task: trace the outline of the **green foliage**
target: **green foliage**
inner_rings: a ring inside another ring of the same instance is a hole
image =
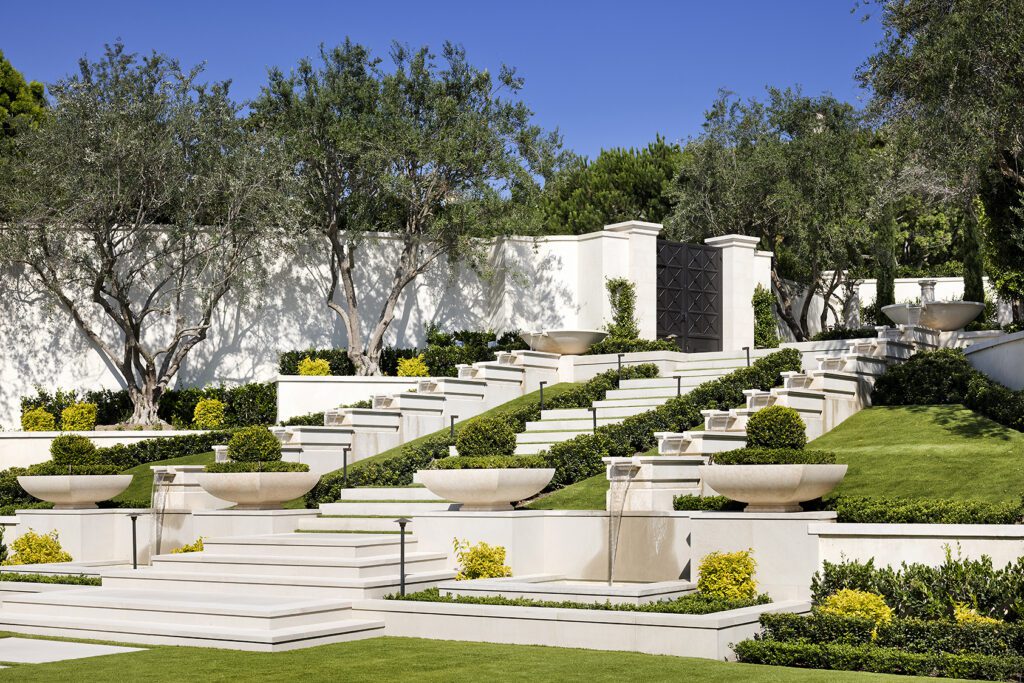
[[[68,562],[72,561],[71,555],[64,551],[59,541],[58,531],[54,530],[46,534],[38,533],[31,529],[13,541],[10,545],[13,554],[1,564],[9,565],[44,564],[51,563]]]
[[[64,409],[61,414],[61,429],[64,431],[91,431],[95,428],[97,419],[97,405],[90,403],[77,403]]]
[[[850,328],[844,327],[834,327],[834,328],[814,334],[811,341],[825,341],[852,339],[877,338],[877,331],[872,327]],[[874,315],[872,314],[863,314],[866,315]]]
[[[667,340],[629,339],[614,338],[610,336],[594,344],[588,349],[585,355],[593,355],[648,352],[653,351],[679,351],[680,347],[674,342]]]
[[[277,460],[279,461],[235,461],[216,463],[212,463],[206,466],[206,472],[213,473],[242,473],[265,472],[309,472],[309,465],[302,463]]]
[[[676,496],[673,501],[673,509],[679,511],[741,511],[745,506],[745,504],[720,495],[712,496],[705,496],[685,495],[683,496]]]
[[[752,301],[754,313],[754,338],[755,348],[778,348],[780,341],[777,332],[777,325],[774,311],[776,303],[774,293],[758,284],[755,289]]]
[[[541,607],[561,609],[579,609],[605,611],[676,614],[708,614],[766,604],[772,602],[767,595],[759,595],[751,599],[729,599],[710,596],[699,592],[688,594],[672,600],[657,601],[641,604],[602,602],[587,603],[570,601],[541,601],[524,598],[509,598],[502,596],[459,596],[440,593],[439,588],[431,588],[426,590],[401,596],[397,594],[388,595],[385,599],[445,603],[490,605],[520,607]]]
[[[799,414],[795,409],[789,407],[773,405],[757,411],[749,418],[746,425],[747,443],[749,447],[771,449],[802,449],[806,444],[806,426]]]
[[[1002,623],[1000,620],[978,614],[977,610],[963,603],[955,602],[953,606],[954,610],[953,619],[958,624],[971,624],[975,625],[984,624],[998,624]]]
[[[512,575],[511,569],[505,564],[506,550],[503,546],[492,546],[482,541],[472,546],[464,540],[453,539],[454,551],[459,564],[459,570],[454,580],[466,580],[507,577]]]
[[[1024,519],[1024,503],[992,503],[977,501],[959,500],[900,499],[880,497],[864,497],[838,496],[828,501],[827,508],[836,511],[839,523],[914,524],[1020,524]]]
[[[548,232],[578,234],[600,230],[605,225],[631,220],[661,223],[672,207],[664,195],[664,190],[674,177],[682,160],[682,152],[678,145],[666,143],[663,137],[658,136],[646,148],[632,149],[615,148],[602,151],[592,162],[575,156],[546,183],[542,197],[543,220]]]
[[[0,51],[0,152],[7,146],[7,140],[22,131],[39,127],[46,120],[47,106],[43,84],[36,81],[27,82],[23,76]]]
[[[224,426],[225,418],[225,406],[224,402],[214,398],[206,398],[200,400],[196,405],[193,415],[193,424],[197,429],[208,430],[218,429]]]
[[[55,584],[61,584],[91,586],[100,586],[103,580],[97,576],[29,573],[4,572],[0,574],[0,581],[8,581],[30,583]]]
[[[429,370],[429,375],[435,377],[455,377],[458,373],[456,365],[495,360],[497,351],[508,351],[528,348],[516,332],[509,332],[499,336],[490,331],[481,332],[469,330],[445,332],[432,325],[427,328],[427,348],[422,355]]]
[[[55,431],[56,421],[53,414],[41,407],[36,407],[22,413],[21,422],[22,429],[25,431]]]
[[[325,412],[316,412],[303,415],[294,416],[281,422],[281,426],[324,426]]]
[[[516,433],[508,418],[502,417],[486,417],[470,421],[458,434],[455,444],[459,455],[467,457],[494,456],[510,456],[514,453],[516,445]]]
[[[305,376],[326,376],[330,374],[330,365],[328,361],[324,359],[315,359],[307,357],[298,362],[298,375]]]
[[[497,469],[520,468],[546,468],[552,466],[546,457],[531,455],[506,455],[504,456],[492,456],[470,457],[462,456],[443,458],[432,461],[429,469],[445,470],[460,469]]]
[[[424,359],[424,355],[421,354],[413,358],[403,359],[399,359],[397,373],[398,377],[430,377],[429,369]]]
[[[1024,557],[997,570],[989,556],[983,556],[977,560],[956,557],[947,549],[946,559],[937,567],[920,564],[903,564],[898,568],[884,567],[876,568],[872,560],[866,562],[846,561],[838,563],[824,562],[822,570],[814,575],[811,586],[814,603],[820,603],[827,596],[846,588],[880,594],[899,618],[934,619],[952,621],[956,604],[971,605],[979,615],[1010,622],[1019,622],[1024,611]]]
[[[731,600],[751,600],[757,596],[757,584],[754,578],[757,564],[752,556],[752,549],[727,553],[717,551],[708,554],[700,561],[697,588],[700,593],[710,597]]]
[[[356,368],[349,357],[346,349],[312,349],[282,352],[279,356],[279,373],[285,375],[299,375],[298,364],[305,358],[320,359],[325,360],[329,363],[330,369],[329,374],[333,376],[351,376],[356,374]],[[381,372],[385,375],[396,376],[398,360],[415,357],[421,353],[416,349],[397,349],[386,345],[381,352],[380,366]]]
[[[123,470],[147,463],[191,456],[212,451],[212,446],[226,443],[233,432],[229,431],[212,431],[200,434],[192,434],[148,439],[127,445],[121,444],[96,450],[101,462],[115,465]]]
[[[203,537],[199,537],[197,540],[190,544],[186,544],[180,547],[172,549],[170,552],[173,554],[178,554],[196,552],[202,552],[204,549],[204,541]]]
[[[774,465],[797,464],[813,465],[818,464],[835,464],[835,454],[827,451],[809,450],[786,448],[768,448],[750,447],[713,454],[710,460],[716,465]]]
[[[229,439],[227,452],[230,459],[236,462],[263,462],[280,461],[282,456],[281,444],[277,437],[264,427],[253,426],[239,429]]]
[[[610,337],[621,339],[639,339],[639,327],[636,317],[636,288],[634,283],[627,278],[608,278],[605,284],[612,313],[612,320],[606,327]]]
[[[838,591],[824,598],[817,607],[818,611],[822,613],[870,620],[875,624],[890,621],[893,615],[893,610],[887,605],[882,597],[874,593],[849,588]]]
[[[108,389],[79,392],[57,388],[52,394],[37,385],[35,396],[23,396],[20,401],[22,414],[34,408],[43,408],[55,416],[60,416],[67,407],[80,403],[91,403],[97,406],[96,424],[110,425],[125,421],[131,415],[132,409],[127,390],[113,391]]]
[[[91,465],[98,463],[97,448],[89,438],[79,435],[62,435],[53,439],[50,446],[50,452],[53,462],[60,467]]]

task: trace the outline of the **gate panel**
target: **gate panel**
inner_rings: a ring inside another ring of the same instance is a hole
[[[718,248],[659,240],[657,258],[657,338],[673,337],[683,352],[721,351],[722,344],[721,252]]]

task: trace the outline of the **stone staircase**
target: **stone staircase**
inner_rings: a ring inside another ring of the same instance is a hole
[[[352,618],[351,601],[397,592],[399,584],[399,538],[398,534],[295,533],[208,539],[202,552],[154,556],[151,568],[103,571],[103,586],[8,597],[0,610],[0,628],[15,632],[144,643],[186,645],[264,651],[278,651],[383,635],[383,621]],[[415,538],[406,535],[406,583],[409,590],[421,590],[455,576],[447,567],[446,553],[418,551]]]
[[[344,450],[348,448],[348,462],[352,463],[449,426],[452,420],[465,420],[537,389],[541,381],[553,384],[558,381],[558,355],[524,350],[498,353],[496,360],[457,366],[458,378],[430,378],[420,381],[414,391],[372,396],[372,408],[340,408],[325,412],[325,426],[278,427],[273,430],[281,441],[285,460],[307,463],[313,472],[322,474],[342,467]]]
[[[595,423],[599,426],[617,423],[628,417],[652,410],[678,395],[683,395],[702,383],[715,379],[747,365],[746,353],[741,352],[716,352],[703,354],[692,354],[684,361],[680,362],[669,376],[649,379],[629,379],[621,381],[620,388],[608,391],[604,399],[593,403],[594,412],[587,408],[543,410],[539,421],[528,422],[525,431],[517,435],[516,454],[533,454],[542,452],[555,444],[592,431]],[[751,361],[768,354],[773,350],[758,350],[751,353]]]
[[[376,532],[397,533],[398,527],[395,520],[401,517],[413,520],[406,528],[408,533],[412,530],[417,514],[452,509],[452,503],[444,500],[423,487],[413,486],[409,487],[350,488],[341,490],[339,501],[331,503],[321,503],[319,517],[299,520],[298,531],[307,533]]]

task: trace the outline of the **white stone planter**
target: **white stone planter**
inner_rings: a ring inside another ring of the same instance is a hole
[[[131,484],[132,475],[47,475],[43,476],[18,476],[18,483],[31,495],[41,500],[54,503],[54,509],[88,509],[97,507],[96,502],[107,500],[121,493]]]
[[[496,511],[513,509],[511,503],[529,498],[538,493],[550,482],[556,471],[552,468],[508,468],[502,469],[420,470],[417,479],[432,492],[446,500],[461,503],[461,511]]]
[[[249,472],[245,473],[200,473],[195,475],[197,481],[204,491],[217,498],[235,503],[234,509],[272,509],[281,508],[284,503],[299,497],[311,490],[319,480],[319,475],[312,472]]]
[[[535,351],[550,353],[579,355],[585,353],[591,346],[607,337],[608,333],[600,330],[547,330],[542,332],[521,333],[520,337]]]
[[[799,503],[820,497],[835,488],[845,476],[847,469],[845,464],[788,464],[784,465],[706,465],[698,468],[703,481],[718,493],[733,500],[747,503],[745,512],[798,512],[802,510]]]
[[[959,330],[975,319],[984,309],[984,304],[979,302],[963,301],[931,301],[919,306],[907,304],[893,304],[882,308],[883,313],[897,324],[919,325],[932,329],[942,331],[950,331]]]

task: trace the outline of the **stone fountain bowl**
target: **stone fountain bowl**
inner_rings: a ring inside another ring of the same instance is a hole
[[[847,470],[847,464],[765,464],[759,465],[707,465],[698,467],[698,471],[704,483],[716,492],[733,500],[747,503],[745,512],[798,512],[802,510],[800,503],[818,498],[829,492],[843,480]]]
[[[91,509],[97,507],[97,502],[111,499],[126,490],[132,480],[132,475],[31,475],[16,477],[20,486],[32,496],[44,501],[54,503],[54,509]]]
[[[313,472],[252,472],[230,473],[206,473],[195,474],[196,481],[203,490],[216,498],[235,503],[234,509],[279,509],[287,502],[302,496],[310,491],[319,481],[320,475]]]
[[[535,351],[568,355],[577,355],[585,353],[591,346],[607,337],[608,332],[597,330],[547,330],[529,333],[521,333],[519,337]]]
[[[922,310],[921,306],[909,304],[901,303],[899,304],[893,304],[882,307],[882,312],[894,323],[898,325],[911,325],[915,326],[919,324]]]
[[[435,494],[446,500],[461,504],[461,511],[486,511],[513,510],[512,502],[524,500],[540,492],[552,479],[556,470],[552,468],[491,468],[479,469],[422,470],[417,473],[418,481]]]
[[[969,301],[937,301],[924,304],[920,319],[920,324],[926,327],[942,331],[960,330],[975,319],[983,312],[985,307],[984,303]]]

